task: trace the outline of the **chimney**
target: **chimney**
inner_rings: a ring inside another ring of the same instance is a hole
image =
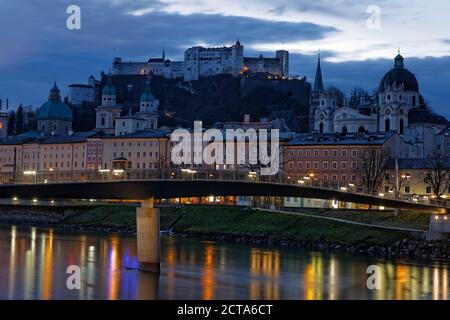
[[[245,114],[244,117],[244,121],[245,123],[249,123],[250,121],[250,115],[249,114]]]

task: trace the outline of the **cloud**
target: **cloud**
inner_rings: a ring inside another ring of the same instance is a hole
[[[325,0],[307,1],[280,0],[276,1],[254,0],[241,1],[235,0],[158,0],[80,0],[82,29],[70,31],[66,29],[66,8],[74,2],[63,0],[59,1],[41,0],[39,6],[24,0],[11,2],[0,2],[0,29],[8,31],[0,33],[0,97],[9,96],[12,103],[24,102],[39,105],[46,99],[54,78],[58,81],[63,93],[67,92],[67,85],[74,82],[85,82],[90,74],[97,76],[101,70],[108,71],[113,56],[118,55],[131,60],[146,60],[150,57],[160,56],[163,48],[170,59],[182,59],[184,50],[188,47],[199,44],[219,46],[232,44],[238,36],[245,47],[246,55],[254,56],[260,53],[270,57],[276,49],[283,48],[291,51],[291,69],[293,73],[308,75],[308,79],[313,80],[317,48],[323,51],[325,81],[347,91],[357,85],[369,89],[376,87],[380,78],[391,66],[391,60],[400,46],[411,70],[419,77],[423,93],[436,109],[448,113],[445,102],[450,98],[447,88],[450,83],[450,77],[445,70],[449,70],[450,42],[449,1],[439,0],[426,2],[415,0],[409,2],[380,0],[376,1]],[[379,31],[366,29],[367,7],[372,4],[380,6],[382,14],[382,27]]]

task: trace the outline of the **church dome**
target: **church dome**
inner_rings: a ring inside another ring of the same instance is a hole
[[[116,90],[114,86],[112,85],[112,81],[111,77],[108,77],[108,80],[106,85],[104,86],[102,91],[102,95],[116,95]]]
[[[151,102],[155,100],[155,98],[151,91],[150,85],[150,81],[148,80],[147,80],[144,91],[141,96],[141,102]]]
[[[61,120],[72,121],[73,118],[72,111],[68,105],[61,101],[60,91],[55,83],[53,87],[50,92],[49,100],[43,104],[37,112],[37,120]]]
[[[405,68],[404,67],[404,59],[399,53],[395,59],[395,64],[394,68],[389,71],[383,78],[379,86],[379,91],[381,92],[385,91],[389,88],[394,87],[400,87],[407,91],[412,91],[419,92],[419,87],[418,82],[414,74]]]

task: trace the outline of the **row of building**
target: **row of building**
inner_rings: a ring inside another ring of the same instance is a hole
[[[412,197],[431,197],[435,192],[425,179],[430,170],[430,159],[437,154],[450,158],[450,135],[449,122],[444,118],[433,113],[421,100],[418,82],[414,74],[405,68],[403,57],[398,53],[394,65],[380,81],[377,100],[370,104],[360,104],[357,108],[348,106],[336,93],[324,88],[319,57],[314,87],[311,97],[311,120],[314,130],[308,133],[291,132],[279,119],[251,122],[248,114],[242,122],[224,123],[220,129],[263,129],[282,128],[279,153],[280,157],[279,177],[294,183],[339,187],[344,189],[365,189],[365,168],[367,160],[364,156],[373,153],[385,160],[374,192],[387,193],[399,192]],[[181,168],[173,163],[171,155],[174,144],[171,139],[174,128],[161,128],[158,124],[158,101],[151,91],[150,76],[141,91],[139,109],[136,113],[123,114],[123,107],[117,103],[117,91],[109,75],[102,89],[101,102],[96,109],[96,128],[88,132],[72,132],[72,110],[61,98],[60,92],[55,83],[47,100],[37,112],[37,130],[7,138],[5,125],[0,126],[0,174],[3,181],[8,181],[25,172],[61,173],[92,172],[115,170],[143,172],[165,168]],[[199,170],[240,171],[258,174],[258,166],[250,166],[245,162],[232,165],[222,164],[212,165],[185,163],[181,167]],[[298,205],[300,199],[287,199],[286,205]],[[7,115],[0,114],[0,124],[7,124]],[[450,196],[450,190],[444,190],[442,196]],[[392,175],[396,176],[394,185]],[[236,149],[238,143],[233,140]],[[194,147],[190,152],[196,152]]]

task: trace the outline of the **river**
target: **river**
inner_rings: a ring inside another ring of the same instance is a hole
[[[449,299],[449,265],[434,263],[426,265],[408,261],[386,261],[368,257],[343,253],[328,253],[292,248],[271,248],[166,237],[162,238],[162,254],[161,273],[157,275],[137,271],[136,243],[133,236],[71,233],[47,229],[9,226],[0,228],[0,299],[204,299]],[[370,264],[379,266],[381,289],[368,290],[367,285],[367,268]],[[67,280],[70,275],[66,272],[69,265],[79,266],[81,273],[80,289],[68,290]]]

